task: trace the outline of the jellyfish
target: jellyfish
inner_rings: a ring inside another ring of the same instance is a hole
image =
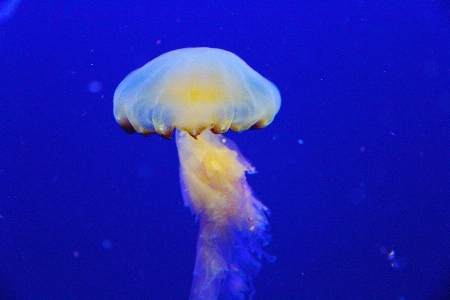
[[[5,22],[11,18],[15,12],[21,0],[5,0],[1,2],[0,3],[0,24]]]
[[[265,127],[272,122],[281,105],[280,93],[275,85],[255,71],[236,55],[225,50],[210,48],[184,48],[163,54],[128,75],[118,86],[114,95],[114,116],[122,128],[129,133],[137,132],[145,136],[156,133],[170,140],[175,131],[180,167],[180,177],[183,200],[199,222],[199,230],[192,286],[189,299],[251,299],[254,292],[252,280],[260,270],[262,258],[273,259],[262,248],[269,243],[270,237],[268,230],[268,208],[254,196],[246,178],[246,174],[254,173],[255,169],[232,141],[222,134],[230,129],[237,132]]]

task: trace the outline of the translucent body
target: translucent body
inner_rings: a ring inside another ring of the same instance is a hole
[[[176,138],[180,162],[180,169],[182,188],[185,203],[198,217],[200,221],[200,229],[197,245],[197,255],[190,299],[248,299],[253,293],[251,281],[260,269],[259,260],[264,253],[261,248],[268,243],[269,239],[266,229],[268,222],[266,218],[267,208],[253,196],[245,177],[245,172],[251,172],[255,170],[238,151],[233,142],[220,135],[215,135],[209,131],[205,131],[195,139],[184,132],[178,131]]]
[[[250,299],[253,294],[252,280],[260,268],[260,260],[263,255],[269,258],[261,249],[270,239],[266,231],[268,224],[266,216],[267,208],[253,196],[244,174],[255,170],[242,155],[232,141],[228,140],[220,134],[229,130],[242,131],[251,127],[260,128],[267,126],[279,110],[281,102],[278,90],[273,84],[261,76],[235,55],[224,50],[207,48],[187,48],[169,52],[158,57],[126,77],[117,88],[114,95],[114,114],[118,123],[129,133],[139,132],[145,136],[155,132],[169,138],[177,127],[176,141],[179,155],[181,184],[185,203],[197,217],[200,223],[195,267],[190,299],[194,300],[233,299]]]
[[[257,128],[265,127],[272,121],[280,106],[280,95],[277,88],[269,81],[260,75],[234,54],[225,50],[209,48],[185,48],[166,53],[156,58],[128,75],[117,88],[114,95],[114,114],[118,123],[128,132],[138,132],[145,135],[156,133],[170,138],[175,127],[195,136],[199,134],[204,130],[210,128],[216,133],[224,133],[230,128],[235,131],[243,131],[253,126]]]

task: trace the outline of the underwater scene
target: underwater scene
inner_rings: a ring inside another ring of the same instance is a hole
[[[404,1],[331,0],[281,1],[166,0],[61,1],[0,0],[0,300],[182,299],[325,300],[450,300],[450,2],[442,0]]]

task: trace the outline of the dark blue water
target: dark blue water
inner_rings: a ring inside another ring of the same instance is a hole
[[[42,1],[22,0],[0,24],[0,299],[187,299],[191,285],[198,226],[189,210],[184,208],[179,187],[178,159],[174,140],[125,134],[112,116],[112,97],[117,84],[130,72],[159,55],[178,48],[201,46],[222,48],[236,53],[257,71],[277,85],[282,95],[282,107],[274,122],[262,130],[228,134],[257,168],[259,174],[248,176],[255,193],[272,211],[270,218],[272,240],[266,251],[279,257],[275,263],[265,262],[255,281],[256,299],[346,300],[355,299],[399,300],[448,299],[450,260],[450,7],[448,1],[137,1]],[[0,10],[12,2],[2,0]]]

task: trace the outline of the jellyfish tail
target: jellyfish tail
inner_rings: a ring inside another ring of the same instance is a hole
[[[225,259],[223,251],[224,245],[220,243],[221,241],[214,235],[214,224],[200,221],[200,230],[197,243],[197,252],[190,297],[191,300],[210,299],[217,299],[224,282],[227,275],[227,259]]]
[[[192,300],[203,299],[207,300],[212,299],[220,299],[224,300],[233,299],[251,299],[255,291],[252,282],[253,278],[257,275],[261,267],[260,259],[264,254],[270,261],[271,257],[261,250],[263,243],[256,241],[250,242],[253,238],[246,233],[232,228],[228,226],[219,227],[213,222],[200,220],[200,231],[197,244],[197,254],[194,272],[194,279],[192,285],[190,299]],[[264,238],[267,240],[268,236]]]
[[[239,152],[233,143],[222,136],[205,131],[195,139],[182,132],[177,132],[177,142],[180,160],[181,181],[184,200],[186,205],[190,207],[193,213],[197,215],[200,225],[197,247],[197,253],[190,299],[194,300],[201,299],[207,300],[216,299],[251,299],[254,292],[252,281],[262,266],[260,262],[262,256],[272,260],[261,248],[269,243],[270,237],[267,232],[268,222],[266,217],[268,210],[260,201],[253,196],[245,177],[245,172],[254,172],[254,169]]]

